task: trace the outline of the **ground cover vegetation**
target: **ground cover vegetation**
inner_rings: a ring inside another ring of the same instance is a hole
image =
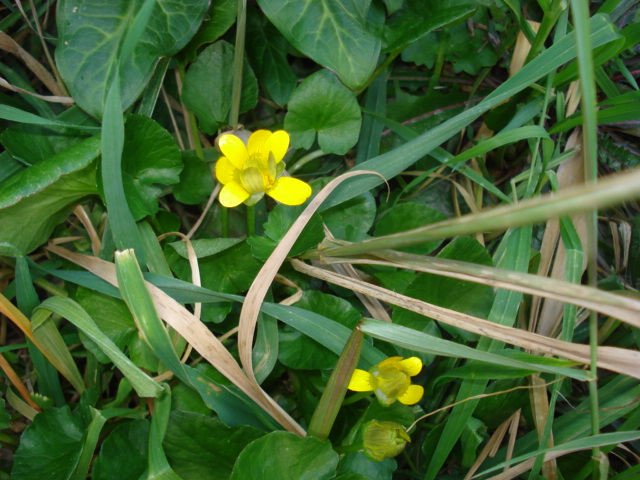
[[[640,330],[640,174],[638,158],[640,8],[636,0],[256,0],[25,0],[0,2],[0,477],[18,480],[266,479],[630,479],[640,477]]]

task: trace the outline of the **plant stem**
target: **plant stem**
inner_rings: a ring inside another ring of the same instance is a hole
[[[232,94],[232,99],[229,120],[230,127],[237,128],[238,124],[242,86],[243,69],[246,21],[246,0],[238,0],[237,24],[236,29],[236,39],[234,55],[234,80]]]
[[[583,112],[583,152],[585,175],[585,183],[592,184],[597,183],[597,125],[596,96],[589,16],[589,2],[582,0],[571,0],[571,10],[573,23],[575,30],[579,76],[582,93],[581,104]],[[591,409],[592,434],[596,436],[599,432],[599,415],[597,381],[598,319],[596,311],[591,311],[589,322],[590,345],[591,351],[591,380],[589,384],[589,389]],[[587,234],[588,284],[593,287],[597,287],[597,209],[587,213]],[[596,447],[592,451],[593,468],[592,473],[594,479],[598,478],[600,450]]]
[[[247,235],[253,235],[255,232],[255,207],[252,205],[246,207],[246,217],[247,231]]]

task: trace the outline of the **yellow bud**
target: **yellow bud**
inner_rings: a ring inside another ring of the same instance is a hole
[[[364,452],[369,459],[373,461],[379,461],[397,456],[405,447],[406,443],[411,441],[409,436],[403,426],[395,422],[372,420],[364,425],[363,432],[363,440]]]

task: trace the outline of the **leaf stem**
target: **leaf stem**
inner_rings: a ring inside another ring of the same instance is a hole
[[[246,0],[238,0],[237,24],[236,33],[236,39],[234,55],[234,80],[232,94],[232,99],[229,120],[230,127],[235,129],[238,125],[242,85],[244,52],[246,25]]]

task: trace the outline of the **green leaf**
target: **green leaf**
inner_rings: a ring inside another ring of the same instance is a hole
[[[371,228],[374,222],[376,213],[376,203],[374,197],[369,191],[346,202],[339,206],[323,211],[321,215],[323,221],[335,238],[354,242],[363,240],[368,237],[367,233]]]
[[[406,203],[397,205],[386,211],[380,216],[374,231],[374,237],[393,234],[446,219],[446,216],[441,212],[428,206],[415,203]],[[399,248],[399,250],[416,254],[428,254],[435,250],[443,242],[436,240],[437,241],[427,242],[417,245]]]
[[[238,455],[250,443],[266,434],[250,426],[227,427],[219,419],[191,412],[175,411],[171,414],[163,445],[170,464],[176,473],[184,480],[219,480],[228,479]]]
[[[6,411],[6,403],[4,399],[0,399],[0,430],[2,430],[6,429],[10,427],[10,422],[11,418],[10,414]]]
[[[393,473],[397,467],[397,463],[395,459],[386,459],[380,462],[376,462],[369,460],[363,452],[361,451],[346,455],[342,458],[338,469],[338,473],[343,474],[359,474],[363,476],[368,480],[392,480]]]
[[[3,227],[0,231],[0,243],[8,242],[24,253],[30,252],[48,240],[55,227],[67,218],[75,206],[97,192],[95,184],[95,166],[89,165],[99,154],[100,137],[94,137],[84,141],[76,146],[29,168],[19,172],[0,184],[0,223]]]
[[[78,463],[82,452],[83,438],[86,426],[81,414],[72,413],[68,406],[60,408],[50,408],[35,417],[32,424],[27,427],[22,435],[20,444],[15,453],[12,477],[16,480],[65,480],[70,478]]]
[[[185,75],[182,96],[185,106],[198,117],[200,130],[213,135],[217,129],[228,122],[233,84],[233,76],[229,73],[233,71],[234,47],[225,41],[219,41],[203,49]],[[243,67],[242,92],[240,107],[240,114],[256,106],[258,91],[257,80],[246,59]]]
[[[289,45],[287,41],[259,10],[250,9],[247,16],[247,53],[254,69],[266,93],[279,105],[286,105],[297,84],[297,77],[291,68],[286,55]]]
[[[377,64],[380,50],[380,40],[367,29],[366,16],[370,0],[325,0],[321,1],[307,0],[259,0],[258,4],[270,20],[292,45],[321,65],[335,72],[344,84],[354,90],[363,86],[372,74]]]
[[[280,333],[279,359],[282,364],[292,368],[306,370],[331,368],[336,364],[337,356],[326,348],[320,345],[313,339],[296,330],[292,330]],[[332,319],[352,330],[361,318],[360,313],[347,301],[337,297],[316,291],[305,292],[301,300],[296,303],[297,307],[308,310]]]
[[[385,24],[384,35],[384,52],[392,52],[419,39],[431,31],[463,21],[473,15],[477,6],[471,3],[464,5],[456,5],[449,7],[445,2],[443,6],[441,2],[418,0],[407,0],[401,9],[392,15]]]
[[[200,159],[194,151],[185,151],[181,153],[184,166],[180,174],[180,181],[173,186],[173,194],[178,202],[189,205],[195,205],[207,200],[214,188],[214,183],[211,170],[208,164]]]
[[[249,444],[240,454],[231,475],[230,480],[265,480],[269,479],[288,480],[327,480],[335,476],[335,469],[338,463],[338,455],[333,451],[329,442],[310,437],[301,438],[292,433],[279,431],[271,433]]]
[[[178,53],[178,57],[184,64],[191,63],[195,60],[198,48],[203,45],[215,42],[219,38],[235,23],[237,16],[237,2],[234,0],[213,0],[206,15],[200,27],[189,43]]]
[[[264,230],[265,236],[251,236],[246,242],[251,246],[253,255],[259,259],[265,261],[275,248],[302,212],[306,207],[306,205],[294,206],[290,206],[279,204],[269,213],[268,220],[264,225]],[[304,252],[320,243],[324,237],[324,233],[321,219],[319,215],[314,215],[310,220],[292,247],[288,256],[292,257]]]
[[[116,427],[104,441],[99,454],[94,461],[92,473],[93,480],[138,480],[147,469],[148,455],[149,421],[145,420],[135,420]]]
[[[480,318],[486,318],[494,301],[493,287],[427,273],[419,273],[406,290],[405,295],[436,305]],[[436,257],[492,266],[492,259],[488,252],[474,239],[470,237],[457,237],[440,252]],[[465,331],[445,324],[441,324],[442,328],[455,337],[461,337],[467,341],[477,341],[477,335]]]
[[[148,23],[129,58],[119,59],[119,49],[129,30],[131,18],[139,11],[142,1],[115,0],[110,2],[90,4],[76,0],[64,0],[58,3],[57,20],[59,36],[56,52],[56,62],[61,76],[74,99],[84,110],[97,117],[101,117],[104,110],[104,100],[118,64],[122,62],[120,74],[120,87],[123,110],[131,105],[143,91],[152,74],[158,57],[174,55],[187,43],[196,31],[206,11],[208,0],[187,0],[180,2],[168,0],[157,0]]]
[[[321,70],[306,78],[296,89],[291,96],[288,113],[285,117],[285,129],[291,134],[291,143],[294,148],[310,149],[317,134],[320,147],[326,153],[344,154],[357,143],[361,125],[361,113],[354,94],[341,84],[339,80],[328,70]]]
[[[157,213],[158,209],[158,198],[162,193],[164,186],[178,183],[180,171],[182,170],[182,163],[180,150],[170,134],[155,121],[143,115],[131,115],[126,118],[125,129],[125,139],[122,160],[123,182],[128,205],[135,219],[139,220],[145,216]]]
[[[216,238],[214,239],[198,239],[191,242],[197,258],[202,258],[218,254],[242,242],[242,239],[236,238]],[[188,260],[188,254],[186,244],[185,242],[180,241],[167,244],[171,247],[183,258]]]

